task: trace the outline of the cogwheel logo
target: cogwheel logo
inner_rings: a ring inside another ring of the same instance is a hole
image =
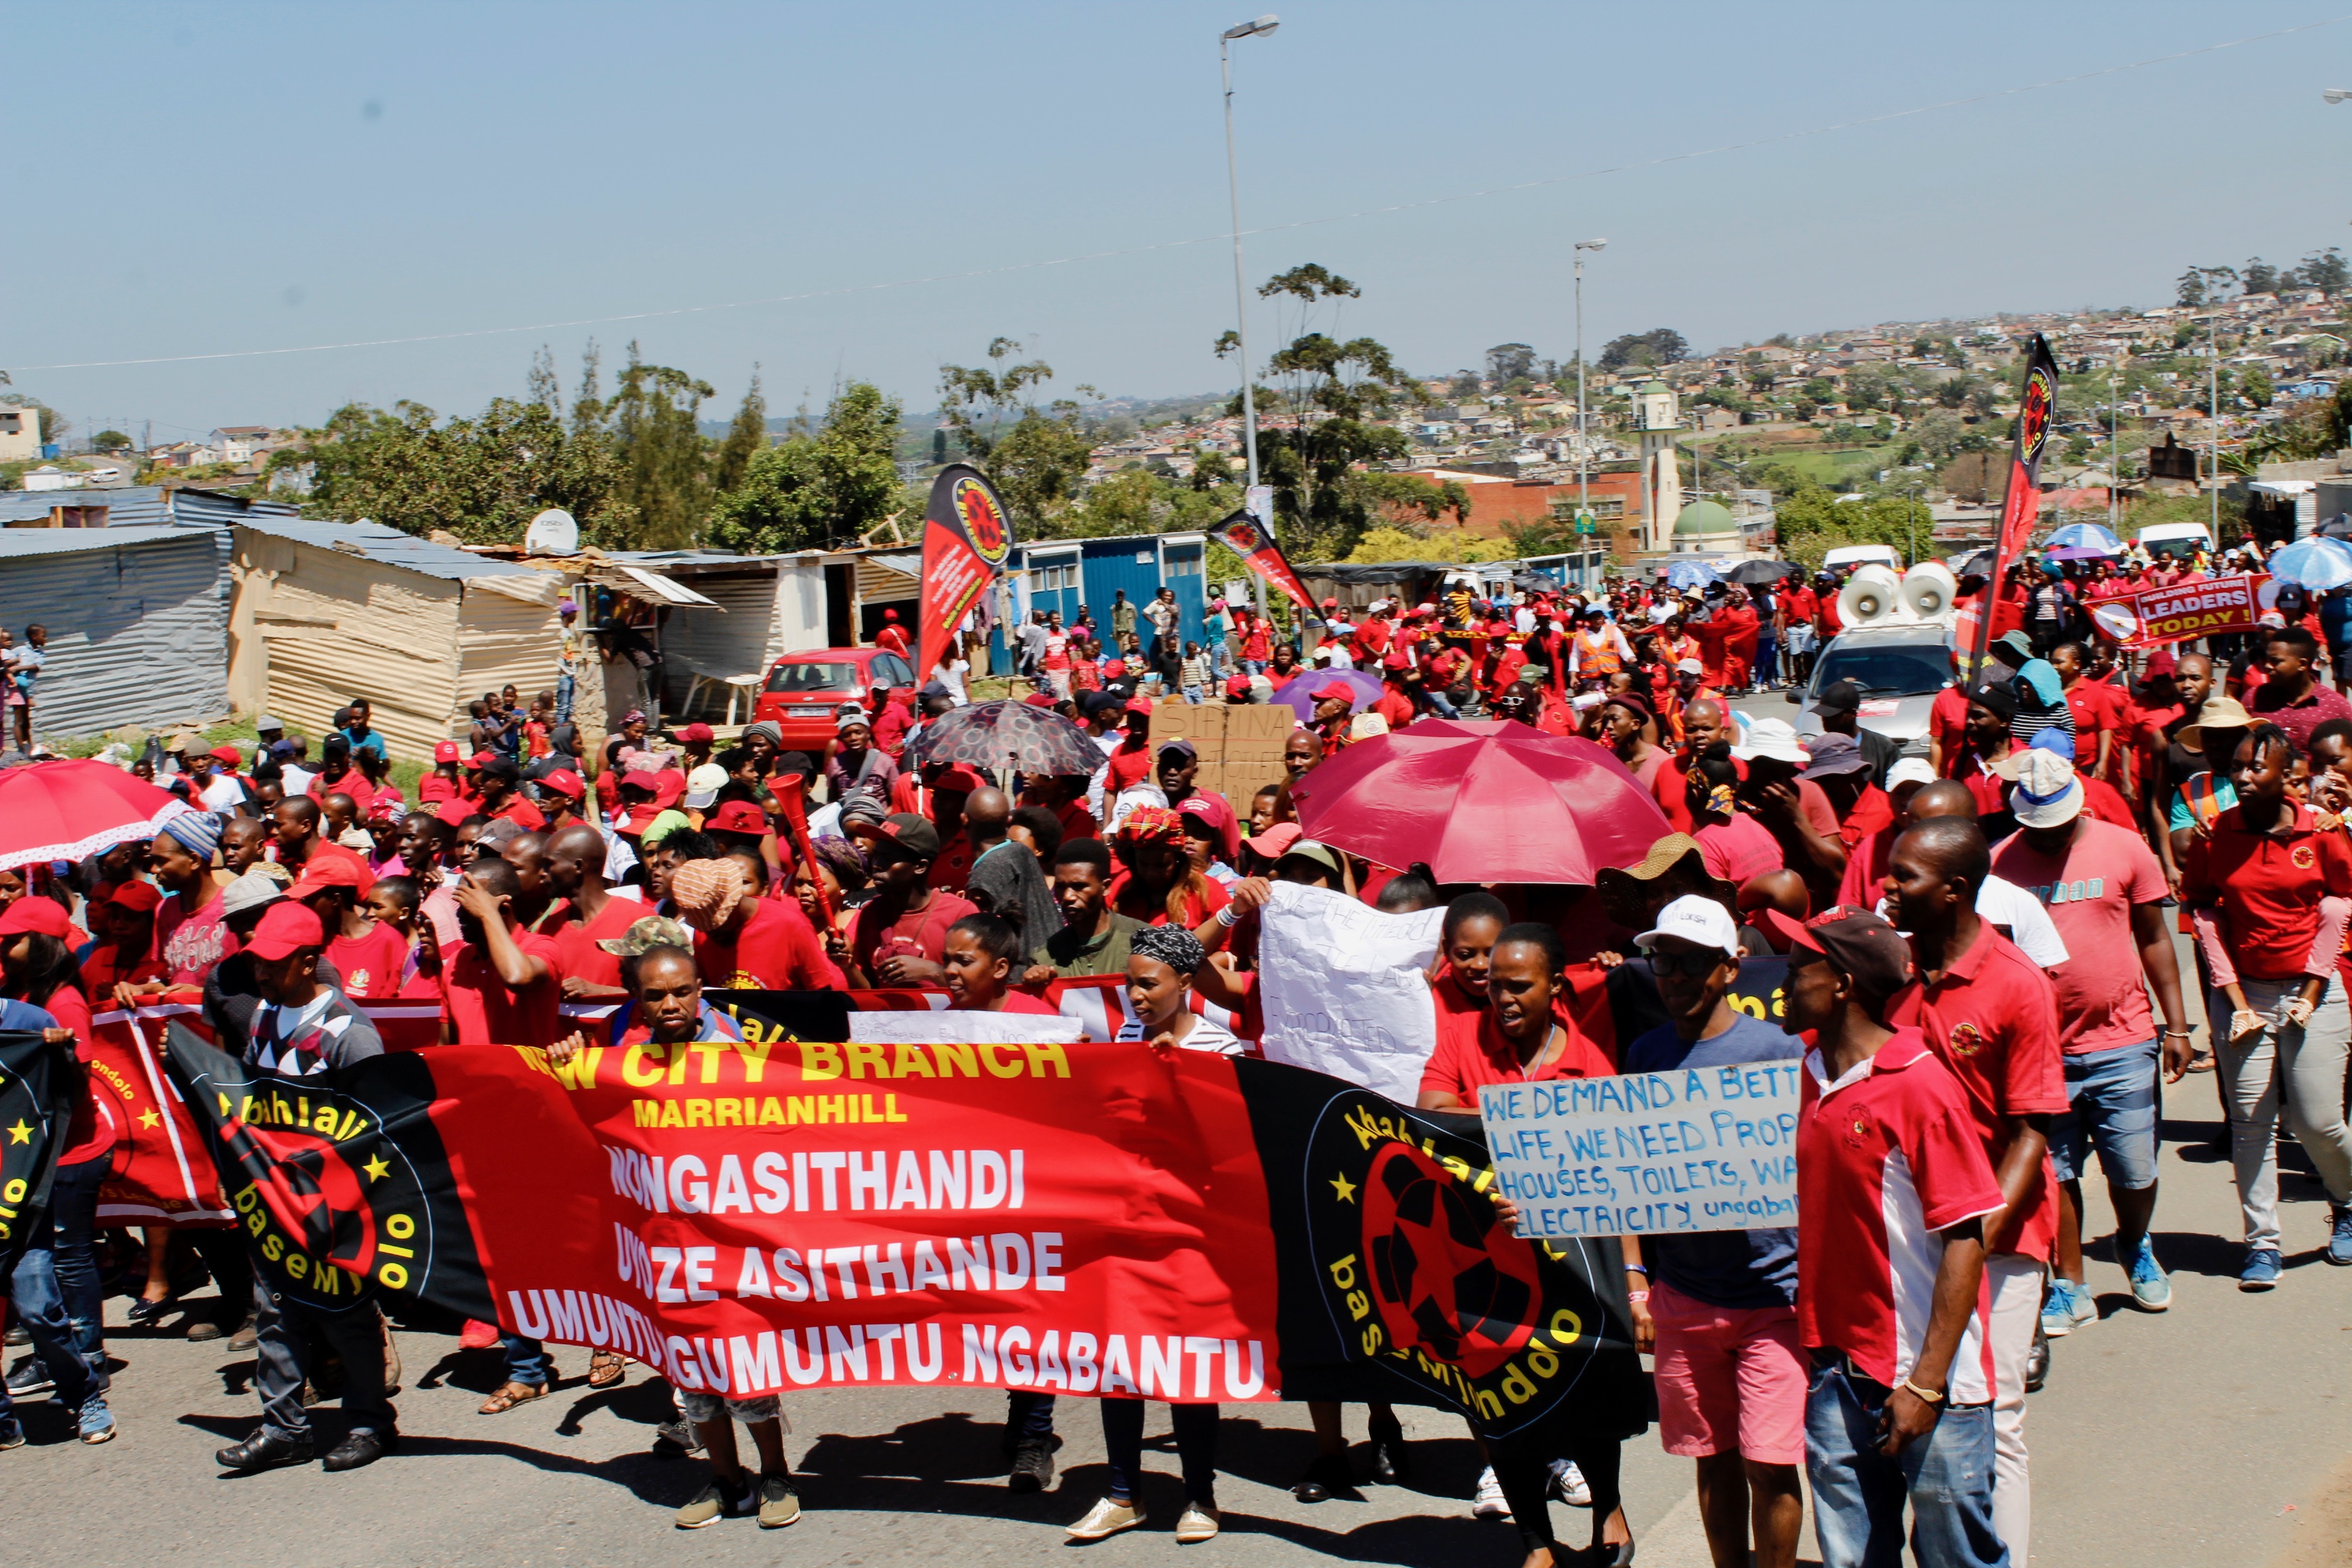
[[[2316,865],[2315,850],[2309,842],[2294,844],[2290,853],[2291,863],[2296,869],[2308,870],[2315,868]]]
[[[1363,1183],[1363,1242],[1380,1312],[1396,1345],[1421,1348],[1475,1380],[1499,1369],[1529,1339],[1541,1293],[1532,1251],[1504,1232],[1488,1200],[1467,1192],[1430,1156],[1402,1142],[1384,1145],[1373,1158]]]
[[[2029,462],[2040,452],[2054,411],[2054,388],[2046,371],[2038,367],[2030,374],[2021,405],[2019,431],[2019,449]]]
[[[1255,552],[1260,546],[1255,525],[1246,522],[1236,522],[1226,531],[1225,539],[1232,547],[1241,553],[1247,554]]]
[[[959,480],[952,494],[952,503],[973,549],[992,565],[1001,564],[1008,554],[1011,542],[1010,530],[994,495],[986,484],[973,478]]]
[[[1963,1058],[1972,1058],[1983,1050],[1984,1041],[1980,1030],[1971,1023],[1963,1022],[1954,1026],[1949,1034],[1949,1045],[1954,1056]]]

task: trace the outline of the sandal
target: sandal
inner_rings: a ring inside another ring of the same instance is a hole
[[[524,1384],[509,1381],[493,1393],[477,1413],[482,1415],[496,1415],[505,1413],[520,1405],[546,1397],[549,1391],[545,1385]]]
[[[592,1353],[586,1378],[587,1385],[592,1388],[604,1388],[618,1384],[625,1377],[628,1358],[616,1352],[608,1350],[594,1350]]]

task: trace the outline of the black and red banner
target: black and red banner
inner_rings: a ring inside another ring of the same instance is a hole
[[[1218,525],[1216,537],[1237,553],[1257,576],[1292,598],[1300,607],[1311,613],[1316,610],[1316,605],[1266,526],[1246,509],[1234,511]]]
[[[1198,1401],[1372,1397],[1454,1406],[1497,1436],[1553,1417],[1617,1436],[1641,1430],[1647,1406],[1613,1247],[1529,1247],[1496,1224],[1477,1121],[1415,1112],[1323,1076],[1262,1061],[1129,1045],[885,1045],[803,1040],[741,993],[728,996],[744,1040],[592,1047],[561,1068],[536,1048],[447,1047],[375,1058],[339,1075],[333,1088],[259,1079],[184,1027],[173,1028],[169,1057],[271,1284],[331,1307],[372,1289],[406,1295],[545,1341],[614,1348],[654,1365],[678,1387],[746,1397],[804,1387],[930,1384]]]
[[[56,1160],[70,1119],[75,1089],[64,1052],[34,1031],[0,1031],[0,1280],[5,1280],[26,1238],[46,1223]]]
[[[1991,608],[2000,594],[2008,565],[2024,552],[2039,517],[2038,471],[2055,414],[2059,374],[2047,342],[2038,331],[2032,339],[2015,428],[2012,460],[1994,555],[1978,619],[1969,678],[1981,667],[1992,629]]]
[[[926,507],[919,607],[918,685],[930,679],[932,671],[950,653],[953,633],[989,584],[1005,570],[1013,543],[1012,521],[1000,496],[982,474],[968,465],[950,464],[937,476]]]

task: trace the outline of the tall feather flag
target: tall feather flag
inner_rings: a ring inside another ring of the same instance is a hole
[[[982,472],[965,464],[950,464],[936,478],[926,509],[919,616],[918,684],[928,681],[940,664],[950,656],[955,631],[982,595],[1006,568],[1013,541],[1010,517],[999,495]]]
[[[2030,539],[2039,513],[2038,473],[2046,442],[2054,416],[2058,382],[2057,367],[2045,339],[2037,332],[2032,340],[2016,426],[2012,461],[1995,552],[1977,623],[1969,675],[1973,681],[1985,658],[1993,623],[1993,612],[2009,564],[2022,552]]]
[[[1218,524],[1216,537],[1240,555],[1246,566],[1269,584],[1290,596],[1299,606],[1312,613],[1315,604],[1267,527],[1247,510],[1238,510]]]

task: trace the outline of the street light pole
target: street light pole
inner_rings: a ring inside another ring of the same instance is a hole
[[[1254,367],[1247,346],[1247,312],[1233,110],[1233,89],[1230,63],[1230,42],[1240,38],[1270,35],[1279,26],[1278,17],[1271,14],[1228,29],[1219,37],[1225,136],[1228,156],[1229,194],[1237,313],[1236,327],[1237,351],[1242,371],[1246,471],[1245,506],[1260,481],[1254,394]],[[1253,574],[1256,609],[1262,619],[1267,609],[1264,581]],[[1271,515],[1258,520],[1272,535]]]
[[[1586,398],[1586,371],[1582,332],[1583,322],[1581,295],[1585,250],[1601,251],[1608,243],[1605,237],[1576,242],[1573,248],[1575,349],[1577,363],[1577,421],[1579,454],[1579,521],[1589,512],[1589,431]],[[1589,550],[1584,541],[1598,535],[1580,535],[1580,567],[1585,566]],[[1589,572],[1580,572],[1584,587],[1591,587]]]
[[[2221,543],[2218,523],[2219,470],[2218,343],[2218,312],[2209,315],[2209,411],[2210,495],[2209,547],[2218,552]]]

